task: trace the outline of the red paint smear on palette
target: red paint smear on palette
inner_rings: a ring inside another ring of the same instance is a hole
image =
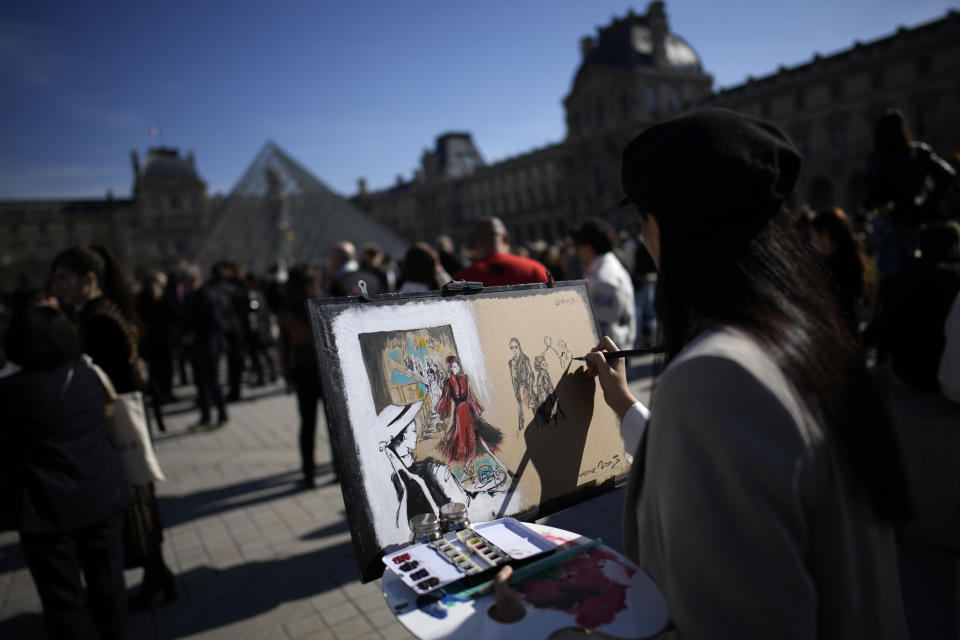
[[[559,545],[567,545],[571,546],[569,537],[566,538],[558,536],[549,532],[544,532],[540,534],[549,540],[555,542]]]
[[[630,584],[622,584],[611,579],[604,574],[603,568],[606,563],[616,563],[622,567],[627,577],[632,577],[637,569],[624,564],[613,554],[603,549],[595,549],[586,556],[580,555],[562,565],[544,577],[524,582],[515,586],[525,600],[536,607],[557,609],[574,615],[577,624],[586,628],[595,628],[612,622],[620,611],[626,609],[626,593]]]

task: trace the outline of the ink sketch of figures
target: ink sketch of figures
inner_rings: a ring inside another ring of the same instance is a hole
[[[476,399],[470,386],[468,376],[462,371],[458,358],[451,354],[445,359],[449,372],[437,410],[444,420],[452,417],[452,421],[439,445],[439,449],[464,490],[469,493],[492,492],[503,488],[511,474],[495,455],[503,439],[503,433],[482,418],[483,408]]]
[[[416,450],[419,438],[417,423],[422,417],[424,401],[419,401],[410,405],[390,405],[378,415],[378,432],[386,437],[380,448],[388,460],[392,471],[390,479],[396,491],[397,501],[395,523],[398,528],[416,514],[428,512],[439,513],[439,507],[451,501],[467,502],[468,498],[444,464],[432,457],[416,459]]]
[[[546,357],[542,355],[537,355],[534,361],[536,373],[535,394],[536,423],[541,427],[546,426],[552,419],[555,425],[564,417],[564,413],[557,399],[555,389],[548,370]]]
[[[509,346],[512,356],[508,363],[518,409],[518,431],[522,431],[525,425],[524,408],[534,409],[534,375],[529,358],[523,351],[516,337],[510,339]]]

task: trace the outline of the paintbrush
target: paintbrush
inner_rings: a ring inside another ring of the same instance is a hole
[[[515,569],[507,584],[517,584],[532,578],[548,570],[561,565],[581,553],[586,553],[602,544],[602,538],[596,538],[585,544],[558,551],[547,557]],[[495,579],[490,579],[475,586],[453,593],[447,593],[452,597],[464,600],[485,595],[492,591],[495,583]]]
[[[606,360],[644,355],[655,353],[660,353],[664,350],[660,347],[650,347],[650,348],[623,350],[602,352]],[[578,356],[573,358],[573,360],[585,361],[587,356]]]

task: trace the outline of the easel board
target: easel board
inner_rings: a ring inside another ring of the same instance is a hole
[[[361,579],[365,582],[379,577],[384,569],[380,557],[410,541],[409,517],[429,510],[436,514],[445,502],[466,502],[471,523],[508,517],[527,522],[589,499],[623,484],[630,470],[615,414],[604,404],[599,384],[587,377],[584,362],[571,359],[592,349],[600,340],[585,280],[489,288],[456,293],[438,292],[308,300],[332,447]]]

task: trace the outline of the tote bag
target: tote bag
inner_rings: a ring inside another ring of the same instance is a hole
[[[87,363],[98,375],[112,402],[107,409],[107,419],[108,435],[111,442],[119,452],[130,483],[134,485],[166,480],[157,460],[150,436],[142,392],[136,391],[118,394],[106,373],[87,356],[83,356]]]

